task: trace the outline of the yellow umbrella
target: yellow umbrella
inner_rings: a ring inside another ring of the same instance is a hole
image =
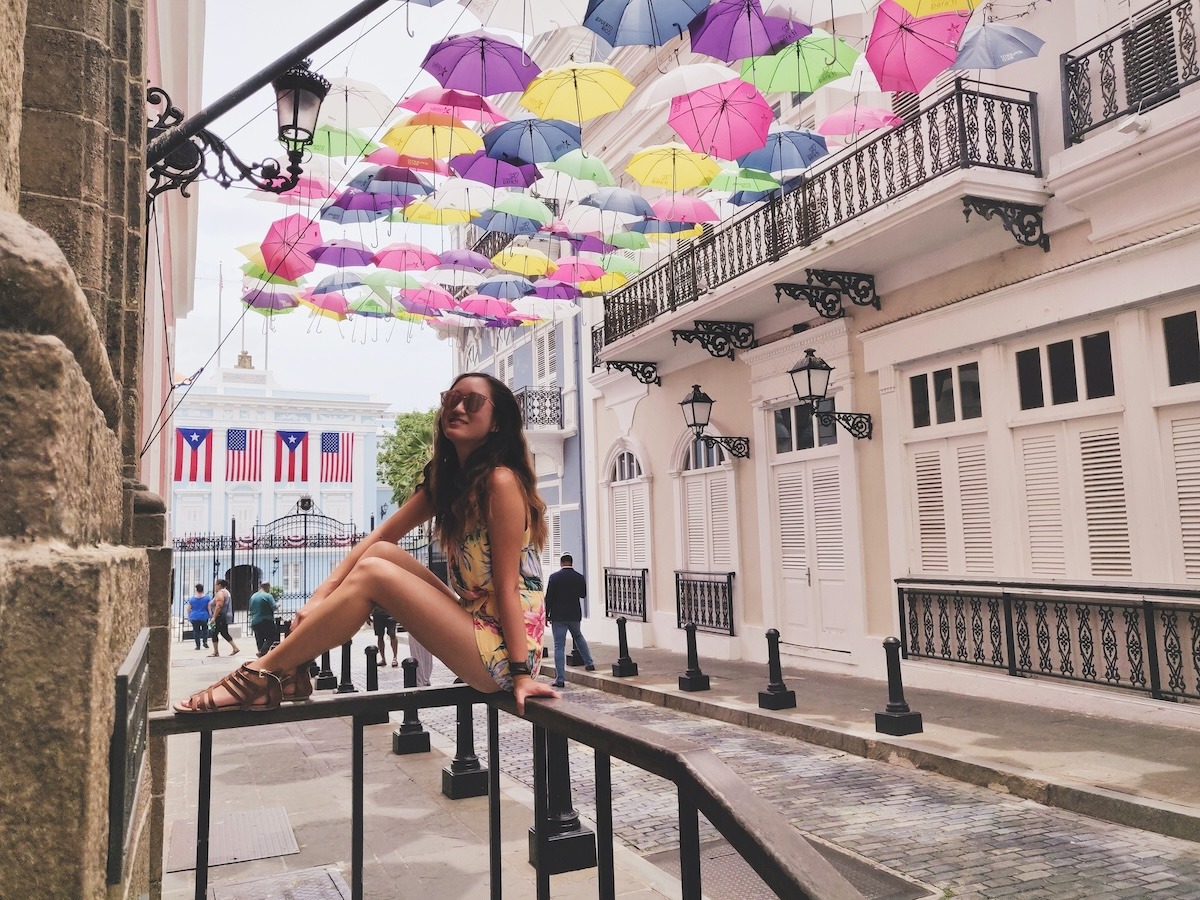
[[[632,156],[626,167],[626,172],[642,185],[673,190],[702,186],[720,172],[720,167],[710,156],[692,150],[682,143],[671,142],[645,148]]]
[[[960,12],[970,13],[981,4],[981,0],[895,0],[899,5],[916,17],[945,13]]]
[[[609,272],[597,279],[579,282],[577,287],[584,295],[594,295],[606,293],[620,288],[629,281],[626,275],[616,272]]]
[[[516,247],[503,250],[494,256],[491,261],[499,268],[527,277],[540,277],[554,271],[557,267],[543,252],[527,247]]]
[[[541,118],[555,118],[581,122],[620,109],[634,90],[634,86],[614,67],[604,63],[577,63],[545,69],[529,83],[517,102]]]
[[[383,143],[406,155],[430,158],[447,158],[453,155],[473,153],[483,148],[483,139],[460,120],[448,114],[432,112],[422,112],[414,115],[392,126],[381,139]]]
[[[479,213],[475,210],[449,208],[436,208],[426,201],[422,199],[414,201],[403,208],[402,217],[395,217],[392,221],[401,221],[422,224],[446,225],[467,223]]]

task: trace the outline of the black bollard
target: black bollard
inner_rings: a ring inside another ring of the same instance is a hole
[[[330,651],[326,650],[321,655],[320,669],[317,678],[315,687],[319,690],[325,690],[332,689],[337,687],[337,679],[331,670],[331,656]]]
[[[922,714],[911,711],[904,697],[900,666],[900,641],[895,637],[888,637],[883,641],[887,662],[889,700],[884,712],[876,712],[875,717],[876,731],[893,736],[901,736],[923,732]]]
[[[584,659],[575,644],[573,636],[572,638],[572,648],[566,659],[566,664],[570,666],[580,666],[584,665]]]
[[[470,797],[485,796],[488,792],[488,771],[481,764],[474,751],[473,717],[473,707],[470,703],[457,705],[456,738],[456,755],[450,764],[442,769],[442,794],[450,799],[461,799]]]
[[[374,646],[367,646],[364,651],[366,656],[366,690],[369,692],[378,691],[378,675],[377,664],[378,648]]]
[[[766,691],[759,691],[758,707],[765,709],[777,710],[797,707],[795,692],[788,689],[782,678],[779,650],[780,631],[773,628],[767,631],[768,651],[769,682]]]
[[[685,674],[678,679],[679,690],[688,691],[702,691],[710,689],[710,678],[702,672],[699,666],[696,639],[696,625],[689,621],[685,626],[687,641],[688,667]]]
[[[339,694],[357,692],[357,689],[353,683],[351,669],[351,658],[352,646],[351,642],[346,642],[341,649],[341,678],[335,692]]]
[[[612,665],[612,673],[614,677],[631,677],[638,675],[638,665],[630,658],[626,631],[627,625],[626,617],[618,617],[616,621],[619,640],[619,654],[617,662]]]
[[[393,733],[393,754],[404,755],[431,752],[430,736],[421,723],[415,706],[409,706],[404,709],[402,723]],[[403,675],[403,687],[414,689],[417,685],[417,660],[407,657],[401,664]]]
[[[548,852],[546,862],[550,875],[590,868],[596,866],[596,838],[594,832],[582,825],[572,803],[567,737],[535,728],[533,740],[538,740],[539,734],[544,735],[546,751],[547,780]],[[537,820],[528,833],[528,862],[536,868],[538,864],[537,843]]]

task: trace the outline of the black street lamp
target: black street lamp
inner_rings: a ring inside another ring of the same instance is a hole
[[[691,393],[680,402],[686,424],[693,432],[697,440],[702,441],[706,447],[720,446],[733,456],[741,458],[749,458],[749,437],[715,437],[704,434],[709,423],[714,400],[704,393],[698,384],[693,384]]]
[[[799,402],[802,406],[806,406],[821,426],[829,427],[836,421],[856,439],[872,438],[873,424],[870,414],[822,411],[818,406],[826,397],[833,367],[816,355],[814,349],[805,349],[805,356],[789,370]]]
[[[184,196],[189,196],[187,188],[200,176],[205,174],[226,189],[236,181],[247,180],[262,190],[280,194],[295,187],[302,173],[301,163],[315,136],[316,122],[322,103],[330,88],[330,81],[309,69],[309,60],[304,60],[279,73],[271,82],[276,94],[279,140],[286,148],[288,164],[286,177],[281,172],[280,163],[272,158],[252,165],[240,160],[221,138],[206,129],[201,128],[160,156],[150,153],[148,200],[161,193],[178,188]],[[147,102],[152,105],[163,105],[163,109],[149,129],[149,140],[153,143],[172,129],[184,123],[184,112],[172,104],[170,96],[160,87],[151,87],[147,93]]]

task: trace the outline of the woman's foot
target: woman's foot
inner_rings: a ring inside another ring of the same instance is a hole
[[[277,709],[284,697],[280,677],[275,673],[251,669],[247,664],[243,665],[211,686],[174,705],[173,709],[178,714],[197,714],[231,710],[252,711]]]
[[[393,667],[398,667],[399,663],[398,658],[393,658],[391,665]]]
[[[214,651],[206,656],[213,657],[219,657],[220,655],[218,651],[214,649]]]
[[[313,692],[313,687],[309,673],[309,663],[305,662],[292,671],[279,674],[282,687],[282,699],[286,702],[300,702],[308,700]]]
[[[233,656],[237,656],[240,651],[240,650],[237,646],[233,646],[231,653],[228,655]]]

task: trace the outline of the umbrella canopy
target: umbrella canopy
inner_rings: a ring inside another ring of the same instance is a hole
[[[618,253],[611,252],[603,255],[599,261],[603,270],[607,272],[616,272],[626,275],[635,275],[639,273],[642,267],[634,260]]]
[[[782,18],[765,15],[760,0],[714,0],[689,24],[691,50],[730,62],[758,55],[769,54],[778,46],[800,39],[812,31],[810,27]]]
[[[274,289],[267,289],[255,288],[243,293],[241,300],[247,307],[265,316],[290,312],[300,304],[296,292]]]
[[[438,254],[420,245],[406,242],[399,242],[387,245],[374,254],[373,261],[377,267],[399,271],[425,270],[439,264],[440,260]]]
[[[307,216],[299,214],[292,214],[273,223],[269,228],[260,246],[266,270],[270,273],[291,280],[314,270],[316,262],[308,255],[308,251],[320,245],[323,239],[319,225]]]
[[[389,298],[373,293],[366,296],[347,301],[347,313],[352,316],[357,315],[372,318],[386,318],[394,315],[395,303]]]
[[[879,107],[859,106],[855,105],[836,111],[817,124],[816,131],[824,135],[850,135],[877,128],[900,126],[904,120],[890,111]]]
[[[413,167],[398,165],[371,165],[366,167],[348,183],[348,187],[375,193],[414,193],[427,194],[433,189],[432,181]]]
[[[482,148],[473,153],[456,156],[450,160],[451,166],[461,177],[494,187],[517,188],[527,188],[542,176],[536,165],[528,164],[515,164],[488,156]]]
[[[774,54],[747,59],[742,63],[741,77],[766,92],[789,92],[812,93],[824,85],[850,75],[855,61],[860,54],[846,42],[817,28],[810,35],[780,49]]]
[[[600,264],[574,256],[566,256],[556,260],[557,267],[553,274],[555,280],[563,282],[576,282],[593,280],[599,278],[604,274],[605,270]],[[535,282],[535,291],[538,286]]]
[[[479,285],[478,292],[492,296],[510,300],[532,293],[534,289],[534,285],[529,279],[517,274],[501,274],[487,279]]]
[[[582,309],[571,301],[580,297],[580,292],[575,286],[566,286],[572,292],[567,296],[543,296],[539,288],[537,293],[513,301],[514,315],[532,316],[540,320],[561,320],[578,314]]]
[[[303,291],[298,296],[299,302],[311,310],[314,315],[341,321],[347,319],[348,307],[348,302],[344,296],[336,292],[324,293],[314,293],[310,291]]]
[[[308,148],[312,153],[327,156],[358,157],[378,147],[371,139],[357,130],[341,128],[329,125],[321,125],[315,130],[313,142]]]
[[[579,201],[581,205],[592,207],[602,210],[623,213],[629,216],[642,217],[654,215],[651,204],[639,194],[629,189],[618,187],[606,187],[598,190],[586,196]]]
[[[509,316],[514,310],[512,303],[504,299],[484,294],[475,293],[468,295],[457,301],[455,308],[467,314],[485,318],[496,318]]]
[[[523,308],[526,302],[534,297],[549,301],[573,300],[579,296],[580,292],[575,285],[557,279],[541,278],[534,282],[534,294],[530,297],[519,298],[515,303],[518,309],[527,312],[534,312]]]
[[[343,77],[330,78],[330,89],[321,105],[319,121],[341,128],[362,127],[373,129],[386,120],[392,113],[394,102],[382,89],[369,82]]]
[[[484,231],[505,233],[517,236],[528,236],[538,233],[541,226],[537,221],[508,213],[489,209],[470,219],[471,224]]]
[[[270,272],[266,269],[259,253],[259,259],[245,262],[240,268],[245,277],[270,284],[294,286],[303,285],[304,279],[300,277],[289,279]]]
[[[655,78],[641,96],[641,102],[645,105],[653,105],[670,101],[673,97],[739,77],[738,72],[722,64],[705,62],[675,67]]]
[[[251,192],[250,196],[256,199],[267,200],[271,202],[320,202],[329,196],[334,190],[328,180],[317,175],[305,173],[300,176],[296,184],[291,188],[280,193],[268,192],[260,189]],[[284,179],[288,176],[280,176],[280,180]]]
[[[923,17],[935,14],[952,13],[965,13],[969,15],[973,10],[982,4],[982,0],[896,0],[901,6],[915,17]],[[962,18],[968,18],[965,14]]]
[[[613,232],[606,235],[606,241],[619,249],[637,250],[649,248],[649,243],[646,237],[641,233],[621,230]]]
[[[492,130],[482,139],[488,155],[512,162],[538,164],[556,160],[565,154],[581,148],[581,131],[579,125],[557,119],[530,119],[505,123]]]
[[[620,109],[634,90],[633,84],[613,66],[598,62],[573,63],[544,70],[528,85],[517,102],[541,118],[557,118],[580,122]]]
[[[607,165],[598,157],[579,148],[568,151],[557,158],[545,163],[545,167],[580,180],[592,181],[599,185],[612,185],[616,183]]]
[[[623,212],[599,209],[581,204],[570,208],[562,215],[562,222],[570,233],[582,235],[592,234],[599,235],[613,231],[639,219],[637,215]]]
[[[806,129],[780,129],[768,133],[763,147],[737,158],[739,165],[745,168],[780,175],[792,174],[807,167],[828,154],[828,148],[824,137],[817,132]],[[746,188],[738,187],[733,190],[741,190]],[[715,184],[710,183],[710,187],[716,188]]]
[[[451,36],[431,46],[420,66],[432,75],[443,87],[467,91],[486,96],[513,91],[523,91],[541,71],[520,45],[503,36],[482,30]]]
[[[918,18],[894,0],[883,0],[877,11],[865,56],[883,91],[919,92],[956,59],[958,44],[967,22],[967,17],[953,12],[928,15]]]
[[[385,146],[372,151],[364,158],[365,162],[391,166],[402,166],[417,170],[448,176],[452,174],[448,163],[431,158],[399,153],[394,148]]]
[[[779,188],[779,182],[771,173],[753,168],[731,168],[722,171],[711,179],[708,185],[711,189],[716,190],[734,192],[766,192]]]
[[[755,86],[738,78],[676,97],[672,100],[668,122],[692,150],[730,160],[762,146],[775,113]]]
[[[426,316],[436,316],[454,308],[455,301],[453,296],[442,288],[435,286],[426,286],[418,290],[402,290],[396,300],[402,308],[408,312]]]
[[[346,293],[364,285],[362,278],[365,273],[358,271],[346,270],[326,276],[306,292],[310,294],[333,293]]]
[[[582,25],[578,0],[520,0],[516,2],[498,3],[493,0],[459,0],[460,4],[475,16],[483,25],[521,33],[532,37],[549,31]]]
[[[980,26],[967,30],[960,41],[957,55],[950,69],[955,70],[984,69],[997,69],[1025,59],[1036,57],[1045,43],[1042,39],[1029,31],[1012,26],[986,22]]]
[[[466,122],[478,122],[489,125],[499,124],[508,120],[504,113],[489,100],[477,93],[434,86],[416,92],[398,102],[397,107],[414,112],[431,112],[449,115]]]
[[[362,243],[346,239],[332,239],[308,250],[308,255],[317,263],[336,267],[357,266],[368,265],[372,260],[373,252]]]
[[[704,185],[721,170],[711,157],[693,150],[682,144],[673,142],[644,148],[633,155],[626,167],[626,172],[642,185],[674,190]]]
[[[396,271],[389,269],[376,269],[364,273],[361,277],[362,284],[367,286],[377,293],[390,294],[391,289],[419,289],[424,286],[424,282],[409,272]]]
[[[459,153],[472,153],[483,147],[482,139],[462,121],[444,113],[422,112],[395,124],[381,138],[382,142],[402,154],[435,158],[444,158]]]
[[[556,264],[547,257],[545,253],[528,247],[509,247],[496,254],[492,259],[497,268],[528,278],[533,277],[540,277],[555,272]]]
[[[465,248],[454,248],[439,253],[439,261],[442,266],[452,266],[458,268],[471,269],[479,271],[486,271],[492,269],[492,263],[490,259],[481,253]]]
[[[424,271],[422,275],[429,281],[455,289],[463,287],[475,287],[483,281],[485,276],[476,270],[449,266],[439,266]]]
[[[686,195],[669,195],[654,202],[653,206],[656,218],[664,221],[689,223],[714,222],[721,220],[719,214],[704,200]]]
[[[683,33],[691,22],[708,4],[710,0],[589,0],[583,22],[584,26],[601,36],[609,44],[615,47],[629,45],[660,46]]]
[[[536,198],[526,194],[512,193],[493,203],[491,209],[496,212],[507,213],[511,215],[532,220],[541,225],[549,224],[554,217],[548,206]]]
[[[586,295],[596,295],[606,293],[617,289],[628,283],[628,278],[622,274],[613,272],[604,274],[601,278],[589,281],[580,282],[578,286],[581,292]]]
[[[443,225],[464,224],[470,221],[474,216],[474,212],[470,209],[459,209],[447,207],[438,208],[432,205],[425,199],[419,199],[406,206],[403,210],[402,221],[420,224]]]
[[[878,5],[878,0],[786,0],[782,7],[801,21],[811,24],[831,22],[836,18],[851,16],[863,16],[869,14]]]

